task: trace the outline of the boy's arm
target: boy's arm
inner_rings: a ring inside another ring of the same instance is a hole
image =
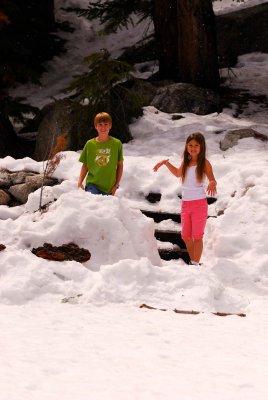
[[[208,188],[207,186],[207,191],[210,196],[214,196],[217,192],[216,187],[217,183],[215,179],[213,171],[212,166],[208,160],[206,160],[205,165],[205,172],[207,177],[209,181]]]
[[[116,181],[111,191],[111,194],[114,195],[119,186],[120,181],[123,173],[123,160],[119,161],[118,160],[116,175]]]
[[[88,170],[87,165],[83,163],[81,168],[79,177],[78,182],[78,188],[80,188],[84,190],[84,187],[83,182],[87,174]]]

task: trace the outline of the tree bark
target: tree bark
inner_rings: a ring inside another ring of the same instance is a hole
[[[154,23],[156,40],[158,45],[159,74],[161,79],[169,79],[176,80],[178,75],[178,61],[177,57],[178,51],[178,44],[177,39],[178,35],[177,22],[177,0],[158,0],[154,0],[154,13],[153,17]]]
[[[163,2],[160,0],[154,0],[154,17],[155,33],[159,51],[159,74],[161,79],[172,79],[179,82],[191,83],[195,85],[216,90],[219,84],[219,76],[217,51],[216,32],[214,16],[211,0],[166,0]]]

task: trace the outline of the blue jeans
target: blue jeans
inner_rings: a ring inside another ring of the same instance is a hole
[[[94,185],[92,184],[88,184],[85,189],[85,191],[93,194],[104,195],[110,195],[110,193],[104,192],[99,189]]]

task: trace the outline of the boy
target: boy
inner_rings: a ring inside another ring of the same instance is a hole
[[[114,195],[119,186],[123,171],[123,154],[121,141],[109,135],[110,130],[112,126],[112,118],[107,112],[101,112],[94,117],[94,126],[98,133],[97,137],[87,141],[81,154],[79,161],[83,163],[82,165],[78,182],[78,188],[82,188],[84,190],[83,182],[86,176],[86,181],[85,190],[93,194]]]

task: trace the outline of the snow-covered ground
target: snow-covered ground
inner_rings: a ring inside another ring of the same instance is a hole
[[[268,313],[268,212],[267,143],[250,138],[240,140],[236,146],[224,152],[218,147],[228,129],[250,127],[267,135],[267,110],[251,103],[240,119],[233,117],[234,109],[225,109],[222,113],[203,116],[184,114],[182,119],[173,121],[171,116],[150,107],[145,108],[144,115],[130,125],[134,140],[124,146],[124,175],[116,197],[94,196],[77,189],[77,181],[80,168],[77,152],[67,152],[54,175],[63,181],[60,186],[45,188],[44,202],[57,199],[43,215],[36,212],[39,204],[39,191],[31,194],[26,205],[14,208],[0,207],[0,242],[7,247],[0,254],[0,400],[89,400],[173,400],[179,398],[185,400],[261,400],[267,399]],[[182,261],[161,261],[158,255],[153,221],[142,214],[139,209],[180,212],[180,182],[163,167],[156,174],[151,170],[158,160],[168,157],[176,166],[180,162],[186,137],[193,131],[202,131],[206,137],[208,152],[218,183],[218,201],[209,206],[209,214],[218,218],[208,218],[204,241],[203,267],[199,268],[188,266]],[[268,54],[249,54],[241,57],[229,81],[229,86],[245,88],[255,94],[266,94]],[[73,261],[59,262],[42,260],[31,253],[31,249],[48,242],[58,245],[72,241],[88,249],[93,257],[83,265]],[[64,58],[51,63],[51,73],[46,74],[42,91],[29,85],[29,99],[43,105],[62,85],[61,78],[55,74],[56,66],[67,62]],[[28,158],[20,160],[7,157],[0,160],[0,168],[42,170],[42,164]],[[147,203],[145,197],[150,191],[162,193],[161,202],[154,204]],[[221,317],[211,314],[217,312],[246,313],[246,318],[235,316]],[[172,312],[176,309],[201,311],[199,315],[183,315]],[[140,309],[142,302],[168,311]],[[231,1],[215,2],[222,12]],[[64,5],[75,5],[76,1],[65,1]],[[92,36],[92,46],[98,47]],[[79,20],[81,32],[84,23]]]

